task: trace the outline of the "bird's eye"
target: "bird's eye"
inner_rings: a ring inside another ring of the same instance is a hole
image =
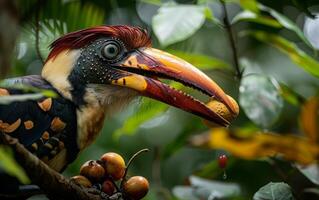
[[[113,43],[109,43],[104,46],[102,52],[103,55],[106,59],[111,60],[116,59],[120,53],[120,46],[118,44],[111,42]]]

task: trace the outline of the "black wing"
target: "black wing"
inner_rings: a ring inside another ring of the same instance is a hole
[[[76,139],[77,135],[76,108],[72,102],[60,96],[57,98],[44,98],[36,100],[30,100],[13,102],[7,105],[0,105],[0,131],[19,139],[19,142],[23,144],[27,149],[36,155],[41,159],[49,163],[64,150],[66,150],[67,154],[66,163],[53,163],[53,165],[60,165],[55,169],[60,170],[75,159],[79,150],[78,149]],[[10,88],[10,85],[21,84],[44,89],[56,91],[50,84],[39,76],[35,76],[33,75],[6,80],[6,88],[0,88],[0,96],[26,94],[26,91],[19,89]]]

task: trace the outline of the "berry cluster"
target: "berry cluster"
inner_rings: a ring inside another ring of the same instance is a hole
[[[149,183],[147,179],[141,176],[134,176],[127,179],[126,177],[128,168],[134,158],[140,153],[148,150],[142,150],[135,154],[129,161],[127,166],[125,166],[125,162],[121,155],[111,152],[103,154],[99,160],[90,160],[84,163],[81,167],[80,171],[80,175],[75,176],[70,179],[78,185],[82,186],[86,188],[93,188],[97,189],[103,193],[107,196],[111,196],[115,194],[120,194],[124,199],[131,200],[138,200],[143,198],[147,193],[149,189]]]

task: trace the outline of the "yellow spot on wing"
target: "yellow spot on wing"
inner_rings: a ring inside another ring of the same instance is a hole
[[[55,131],[56,132],[60,131],[64,129],[66,125],[67,124],[63,122],[59,117],[56,117],[52,120],[51,125],[51,130]]]
[[[38,147],[37,143],[34,143],[31,145],[34,150],[37,150],[38,148]]]
[[[38,106],[44,111],[46,112],[50,110],[52,105],[52,98],[48,98],[42,101],[43,102],[38,102]]]
[[[10,95],[8,91],[8,90],[1,88],[0,89],[0,96],[6,96]]]
[[[47,140],[49,139],[49,134],[46,130],[42,135],[42,139]]]
[[[64,145],[65,146],[63,142],[61,141],[59,141],[59,145],[58,145],[60,150],[64,149]]]
[[[0,130],[6,133],[11,133],[15,131],[20,125],[21,124],[21,120],[19,117],[19,119],[14,122],[15,123],[10,124],[6,123],[1,120],[0,121]]]
[[[24,122],[25,129],[27,129],[28,130],[33,128],[34,127],[34,123],[30,120],[28,120]]]
[[[50,149],[53,149],[53,146],[49,143],[45,143],[44,146]]]

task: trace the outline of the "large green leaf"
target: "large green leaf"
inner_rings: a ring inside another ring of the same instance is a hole
[[[87,2],[85,3],[78,1],[70,1],[64,2],[60,0],[54,1],[48,1],[40,11],[39,21],[39,48],[42,55],[45,59],[50,50],[48,47],[53,41],[62,35],[69,32],[74,31],[81,29],[99,25],[103,24],[105,17],[104,10],[92,3]],[[23,36],[20,40],[27,43],[30,46],[35,46],[36,36],[35,32],[36,30],[34,24],[28,23],[23,24],[23,32],[22,36]]]
[[[302,30],[294,23],[287,17],[273,9],[260,4],[259,3],[259,7],[262,11],[266,11],[267,12],[277,20],[283,27],[292,31],[296,33],[300,39],[310,47],[313,48],[313,47],[309,41],[305,36]]]
[[[271,182],[269,183],[258,190],[255,194],[253,198],[253,200],[294,200],[295,198],[293,197],[291,189],[289,185],[285,183],[281,182],[275,183]]]
[[[261,31],[256,31],[252,32],[249,32],[249,36],[250,35],[261,41],[271,45],[275,47],[284,53],[288,55],[291,59],[291,60],[304,69],[304,70],[317,77],[319,77],[319,63],[314,59],[308,55],[294,44],[291,42],[277,35]]]
[[[240,91],[239,102],[245,113],[248,117],[250,119],[255,123],[264,128],[268,128],[276,122],[280,115],[283,107],[283,100],[279,94],[278,87],[275,80],[263,75],[259,74],[251,74],[242,78],[240,86]],[[257,101],[256,99],[261,99]]]
[[[41,11],[40,16],[42,21],[48,20],[48,19],[56,21],[62,23],[57,25],[58,30],[63,30],[63,26],[67,26],[67,32],[74,31],[80,29],[103,24],[105,18],[103,9],[97,6],[93,3],[87,2],[84,3],[80,1],[66,1],[68,2],[60,1],[48,1],[44,8]],[[65,25],[62,24],[65,23]]]
[[[238,14],[233,18],[232,23],[235,23],[241,21],[247,21],[269,26],[277,28],[285,28],[292,31],[296,33],[299,38],[310,47],[313,48],[313,47],[309,41],[305,36],[302,30],[293,22],[287,17],[273,9],[269,7],[265,6],[261,4],[258,4],[258,8],[263,11],[269,13],[273,18],[270,17],[265,15],[259,14],[258,13],[244,7],[246,10],[243,11]]]
[[[12,151],[10,151],[10,149],[3,147],[5,146],[0,146],[0,166],[9,174],[18,178],[22,183],[26,184],[30,183],[30,181],[23,169],[18,165],[13,157]]]
[[[195,33],[203,24],[205,20],[206,10],[204,6],[196,5],[183,5],[169,4],[165,4],[160,8],[158,12],[153,18],[152,22],[152,26],[153,30],[159,41],[163,46],[166,46],[186,39]]]
[[[229,65],[230,64],[225,63],[224,61],[214,57],[198,54],[189,53],[181,51],[173,50],[168,50],[168,52],[181,58],[185,60],[198,68],[202,70],[221,69],[231,69]]]

